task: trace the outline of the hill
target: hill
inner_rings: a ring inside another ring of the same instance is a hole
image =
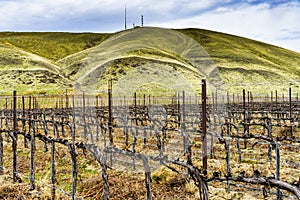
[[[271,89],[275,90],[275,89],[286,92],[289,85],[297,86],[300,76],[300,53],[295,52],[282,48],[261,42],[245,38],[212,31],[195,29],[187,29],[183,30],[178,30],[191,37],[201,44],[218,66],[223,81],[226,82],[228,90],[234,92],[242,89],[242,87],[262,93]]]
[[[60,66],[54,65],[56,61],[69,55],[87,49],[100,43],[107,38],[110,34],[80,33],[69,33],[47,32],[0,32],[0,76],[1,94],[11,94],[13,88],[22,93],[60,93],[73,87],[73,82],[62,75]]]
[[[8,45],[0,44],[0,76],[1,94],[11,94],[13,89],[24,93],[52,93],[56,90],[60,88],[68,88],[72,86],[72,82],[67,79],[60,74],[60,68],[47,60],[34,54],[29,53],[15,47]]]
[[[22,77],[33,77],[29,72],[43,69],[47,74],[46,79],[53,80],[60,79],[53,87],[47,87],[51,82],[44,83],[48,90],[55,89],[75,88],[82,90],[91,90],[99,92],[107,88],[107,82],[112,79],[116,91],[126,91],[124,85],[139,85],[124,93],[143,90],[148,94],[171,92],[185,90],[198,93],[202,78],[206,78],[211,86],[211,92],[216,89],[236,93],[244,89],[250,90],[262,95],[271,90],[278,90],[282,92],[287,92],[289,87],[293,87],[293,91],[297,91],[300,72],[300,53],[295,52],[261,42],[222,33],[200,29],[189,29],[173,30],[145,27],[133,29],[112,34],[88,33],[16,33],[4,32],[0,33],[1,55],[0,69],[4,74],[8,73],[4,70],[22,69]],[[25,91],[33,87],[28,87],[22,82],[16,82],[14,77],[20,76],[14,72],[6,78],[6,82],[14,83],[15,88]],[[34,86],[44,82],[34,78]],[[38,91],[45,90],[44,86],[34,88]],[[174,84],[179,82],[183,84]]]

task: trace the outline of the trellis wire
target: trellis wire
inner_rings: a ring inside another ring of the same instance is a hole
[[[34,124],[43,124],[43,131],[45,135],[49,134],[47,128],[47,124],[53,126],[53,135],[58,138],[66,136],[64,132],[69,123],[73,124],[71,129],[72,133],[72,143],[69,147],[72,153],[73,171],[73,181],[72,198],[75,198],[76,178],[76,159],[75,140],[81,140],[85,139],[94,144],[94,136],[98,142],[99,141],[104,142],[104,147],[107,147],[105,140],[108,139],[110,148],[114,142],[112,134],[113,128],[113,118],[118,116],[113,112],[116,107],[112,105],[112,102],[108,102],[108,113],[106,113],[107,106],[102,108],[98,107],[99,101],[92,97],[93,101],[85,95],[83,95],[76,100],[80,103],[76,104],[74,97],[72,101],[72,108],[73,118],[64,112],[70,112],[70,107],[69,102],[66,97],[66,102],[64,107],[60,97],[55,106],[55,110],[62,112],[58,114],[53,113],[54,110],[43,109],[42,113],[45,117],[45,113],[50,113],[50,117],[48,114],[42,121],[38,117],[41,113],[39,102],[36,98],[29,98],[29,102],[28,107],[30,108],[28,114],[34,116],[34,119],[30,120],[34,123],[29,123],[33,133],[33,139],[35,134],[35,127],[39,129],[39,126]],[[183,96],[182,109],[180,109],[180,104],[178,99],[177,111],[172,108],[163,107],[168,111],[164,113],[152,113],[160,117],[168,117],[164,116],[160,116],[160,114],[170,116],[177,115],[177,118],[172,118],[170,124],[175,127],[168,127],[159,133],[157,128],[154,126],[151,128],[141,128],[139,123],[146,123],[145,119],[138,119],[141,117],[145,117],[146,112],[143,111],[146,102],[144,97],[142,104],[137,103],[137,97],[133,98],[134,102],[133,109],[129,109],[126,118],[131,115],[132,119],[125,121],[124,130],[129,130],[124,140],[119,140],[125,144],[128,139],[127,137],[131,137],[132,141],[131,145],[133,154],[138,155],[137,148],[140,146],[145,147],[145,140],[151,133],[156,131],[157,138],[160,143],[159,153],[160,157],[164,157],[168,151],[180,150],[179,151],[178,155],[187,153],[186,149],[190,145],[186,139],[185,134],[186,131],[189,135],[189,139],[200,138],[200,129],[195,128],[201,121],[196,122],[202,112],[192,112],[192,114],[187,114],[188,108],[186,105],[184,94]],[[242,110],[240,111],[238,106],[229,104],[231,98],[227,98],[227,104],[220,107],[216,101],[217,105],[207,110],[212,111],[224,112],[229,115],[216,114],[221,118],[225,119],[227,118],[230,123],[243,123],[241,129],[245,131],[245,133],[249,135],[251,131],[250,126],[256,123],[250,123],[255,117],[256,110],[250,110],[253,109],[257,109],[255,106],[263,108],[263,103],[256,104],[250,100],[250,93],[248,93],[248,102],[246,106],[246,95],[242,95],[244,100]],[[13,126],[13,133],[16,133],[17,122],[24,120],[24,112],[20,112],[16,108],[15,102],[13,105],[13,112],[8,112],[4,113],[3,118],[1,112],[1,121],[5,118],[5,125],[8,130],[11,123]],[[281,126],[275,124],[276,120],[283,117],[284,120],[291,120],[296,111],[297,107],[292,104],[291,97],[288,104],[283,104],[283,108],[289,111],[283,110],[280,112],[271,113],[272,109],[267,111],[278,118],[273,119],[272,126]],[[143,166],[141,163],[139,164],[136,156],[131,157],[132,160],[126,161],[116,157],[116,152],[113,153],[108,150],[108,155],[110,155],[110,165],[113,166],[115,161],[121,161],[130,164],[134,170],[138,165]],[[165,144],[165,140],[167,136],[172,134],[176,136],[176,132],[178,135],[177,141],[183,140],[184,141],[178,149],[178,143],[174,146]],[[228,153],[228,160],[227,173],[230,174],[230,148],[231,138],[236,138],[231,136],[230,137],[232,127],[227,125]],[[95,122],[95,118],[92,114],[94,111],[101,114],[96,116],[99,117],[102,122],[100,125],[102,131],[108,131],[110,137],[106,138],[104,132],[100,138],[99,132],[99,121]],[[78,129],[84,131],[75,135],[75,114],[78,119],[83,119],[83,122],[80,121],[76,124]],[[243,159],[242,154],[239,147],[238,149],[239,161]],[[146,162],[155,162],[157,158],[149,156],[150,160]],[[157,126],[159,126],[169,123],[169,119]],[[244,138],[245,147],[247,147],[248,139]],[[202,154],[193,149],[193,156],[196,152],[200,155]],[[9,106],[6,98],[6,109],[7,111]],[[237,110],[235,113],[229,113],[236,108]],[[138,113],[138,109],[141,109],[142,113]],[[222,119],[217,123],[222,124]],[[17,170],[12,174],[17,175]],[[210,129],[215,125],[209,125]],[[112,98],[109,94],[108,100]],[[240,130],[235,129],[239,134]],[[214,131],[218,131],[216,126]],[[240,138],[238,138],[237,142],[240,142]],[[211,157],[213,157],[213,152],[211,152]],[[32,174],[34,178],[34,168]],[[230,191],[229,185],[228,183],[228,191]],[[10,129],[8,133],[12,134]],[[213,149],[213,143],[210,148]],[[280,166],[280,160],[277,165]],[[129,112],[133,111],[133,115]],[[279,171],[277,176],[279,179]],[[149,173],[145,178],[149,177]],[[291,130],[291,135],[294,135]],[[231,105],[233,109],[230,110]],[[166,130],[170,132],[167,134]],[[119,114],[125,114],[123,113],[116,113]],[[24,111],[24,105],[22,109]],[[252,119],[248,118],[252,116]],[[95,109],[95,104],[97,104]],[[150,106],[155,107],[155,105]],[[52,186],[54,189],[54,184]]]

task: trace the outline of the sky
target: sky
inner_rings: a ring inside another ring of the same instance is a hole
[[[141,21],[141,15],[144,15],[144,26],[150,26],[168,28],[199,28],[212,30],[245,37],[261,41],[296,51],[300,53],[300,0],[190,0],[0,0],[0,31],[53,31],[76,32],[116,32],[124,29],[124,9],[126,4],[127,16],[127,28],[132,28],[133,24],[140,25]]]

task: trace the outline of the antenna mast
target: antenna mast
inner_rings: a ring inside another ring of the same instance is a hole
[[[143,27],[144,23],[143,15],[141,15],[141,27]]]

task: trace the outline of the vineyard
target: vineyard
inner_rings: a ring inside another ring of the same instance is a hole
[[[206,84],[203,80],[201,97],[183,92],[170,97],[137,96],[118,98],[112,96],[112,88],[105,93],[94,95],[83,94],[47,95],[18,96],[15,91],[12,96],[4,96],[0,98],[0,178],[10,176],[15,184],[24,183],[29,186],[28,191],[38,191],[36,195],[40,197],[46,192],[40,188],[46,186],[49,199],[120,199],[121,197],[114,196],[116,183],[112,183],[115,173],[128,174],[139,177],[143,180],[140,184],[144,189],[140,196],[127,196],[127,199],[167,199],[164,194],[156,191],[156,184],[166,181],[168,173],[172,178],[168,184],[174,188],[184,184],[190,187],[185,196],[177,198],[196,199],[231,199],[240,199],[248,197],[259,199],[300,199],[300,131],[300,103],[297,95],[290,88],[287,96],[279,95],[276,91],[264,96],[256,96],[249,91],[244,90],[239,94],[224,94],[217,91],[210,94],[206,94]],[[88,195],[84,189],[79,189],[79,185],[89,176],[81,174],[89,170],[101,176],[101,182],[97,182],[102,188],[99,192],[91,191]],[[9,196],[0,191],[0,198],[6,199],[13,198],[26,199],[22,193]],[[69,169],[62,170],[62,161]],[[88,162],[94,169],[89,169]],[[177,195],[173,194],[175,200]],[[83,159],[85,163],[82,167]]]

